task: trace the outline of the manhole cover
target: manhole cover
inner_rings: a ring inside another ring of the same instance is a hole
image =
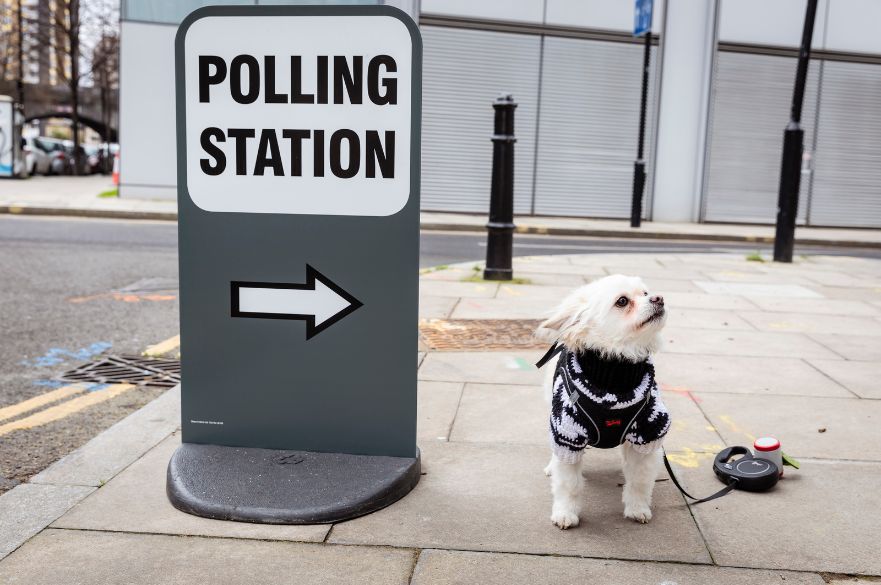
[[[158,387],[170,388],[180,383],[180,362],[176,360],[159,359],[136,356],[124,355],[120,356],[108,356],[66,372],[60,376],[60,380],[73,382],[120,383],[139,384]]]
[[[460,320],[422,319],[419,326],[421,337],[430,349],[442,351],[472,350],[538,349],[547,347],[548,343],[534,338],[534,332],[541,322],[540,320],[476,320],[464,319]]]

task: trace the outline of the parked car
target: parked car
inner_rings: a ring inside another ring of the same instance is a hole
[[[52,159],[51,154],[39,147],[34,137],[22,138],[22,151],[25,156],[26,166],[28,174],[32,176],[37,174],[46,175],[51,174],[51,165]]]
[[[46,137],[38,137],[33,139],[36,146],[48,154],[51,158],[50,167],[50,174],[68,174],[70,171],[70,158],[62,140]]]
[[[104,150],[98,146],[92,145],[84,145],[83,147],[86,159],[85,162],[85,169],[87,174],[98,174],[104,172],[103,164],[104,158]]]

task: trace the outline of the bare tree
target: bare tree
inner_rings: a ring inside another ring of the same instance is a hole
[[[95,69],[111,65],[110,53],[97,50],[98,60],[94,59],[97,47],[112,31],[116,31],[118,4],[112,0],[55,0],[51,11],[41,11],[38,16],[39,20],[35,26],[29,28],[36,37],[35,41],[46,49],[39,52],[40,66],[53,70],[56,78],[68,88],[70,97],[72,136],[74,147],[74,174],[83,174],[85,154],[80,146],[80,122],[81,88],[85,82],[91,83],[96,79]],[[110,76],[102,73],[97,76],[105,80]],[[111,64],[117,64],[118,60],[114,56]]]

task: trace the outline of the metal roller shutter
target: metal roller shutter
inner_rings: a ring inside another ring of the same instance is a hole
[[[529,213],[531,209],[540,49],[540,38],[536,36],[429,26],[423,26],[424,60],[422,164],[422,208],[428,210],[488,212],[489,204],[492,154],[493,100],[503,92],[512,93],[518,105],[515,114],[515,213]]]
[[[537,161],[535,214],[622,218],[630,216],[632,192],[633,164],[637,148],[643,48],[641,44],[547,37],[545,41]],[[653,159],[651,151],[655,115],[654,99],[656,48],[652,48],[646,143],[646,154],[648,177],[644,210],[650,210]]]
[[[796,67],[796,58],[720,51],[716,55],[707,172],[704,192],[702,218],[707,221],[757,223],[775,223],[776,216],[783,137],[783,132],[789,118]],[[804,144],[807,153],[812,148],[817,96],[819,64],[812,60],[809,69],[801,123],[805,131]],[[811,185],[810,173],[803,170],[799,201],[799,221],[804,222]]]
[[[825,61],[821,93],[814,181],[808,221],[813,225],[861,227],[881,227],[881,65]]]

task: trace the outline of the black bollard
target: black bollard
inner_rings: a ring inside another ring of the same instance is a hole
[[[515,227],[513,220],[514,156],[514,111],[517,106],[511,94],[505,94],[496,99],[493,104],[495,112],[493,141],[493,154],[490,211],[487,226],[488,234],[486,264],[484,274],[485,280],[513,280],[512,259],[513,233]]]

